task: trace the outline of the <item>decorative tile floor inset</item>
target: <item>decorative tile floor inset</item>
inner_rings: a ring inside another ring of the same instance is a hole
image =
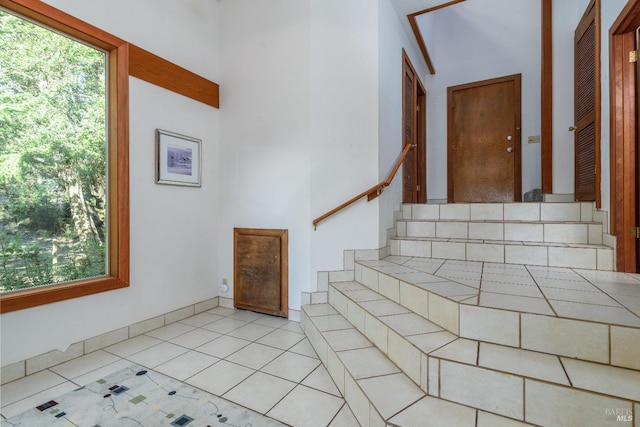
[[[216,425],[241,427],[248,426],[284,426],[281,423],[220,398],[196,389],[176,380],[137,365],[132,365],[64,395],[45,402],[21,414],[2,421],[2,427],[16,426],[65,425],[113,427],[120,426],[127,422],[142,426],[185,426]]]

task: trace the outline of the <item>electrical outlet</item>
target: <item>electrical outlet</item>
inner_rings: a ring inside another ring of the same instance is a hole
[[[226,278],[223,278],[222,280],[222,284],[219,285],[219,292],[222,293],[226,293],[229,291],[229,287],[228,282]]]

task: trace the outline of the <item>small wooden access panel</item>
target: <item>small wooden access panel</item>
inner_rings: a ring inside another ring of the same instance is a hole
[[[234,228],[234,307],[288,318],[288,230]]]

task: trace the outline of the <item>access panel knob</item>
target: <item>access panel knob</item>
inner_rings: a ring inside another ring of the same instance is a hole
[[[513,148],[511,147],[507,147],[507,152],[511,153],[512,151],[513,153]]]

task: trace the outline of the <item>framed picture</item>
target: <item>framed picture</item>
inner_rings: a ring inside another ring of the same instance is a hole
[[[158,129],[156,129],[156,183],[163,184],[201,187],[201,140]]]

